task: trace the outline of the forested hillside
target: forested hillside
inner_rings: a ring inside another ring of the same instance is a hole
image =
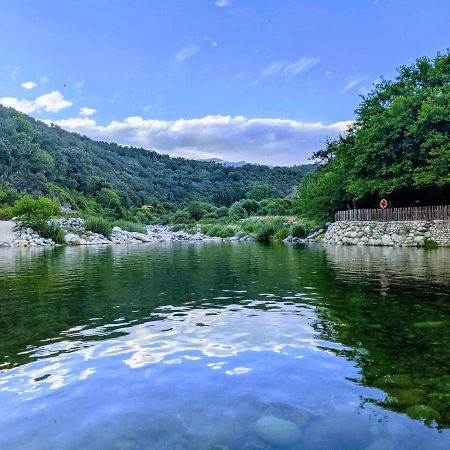
[[[63,203],[68,203],[81,210],[89,201],[112,202],[117,195],[123,207],[140,206],[144,204],[161,203],[167,208],[173,210],[192,200],[201,200],[220,206],[228,206],[242,198],[253,185],[269,185],[277,196],[283,197],[295,191],[303,176],[312,170],[313,165],[269,168],[264,166],[246,165],[242,167],[230,167],[219,164],[171,157],[147,150],[94,141],[84,136],[68,132],[56,126],[49,126],[14,110],[0,106],[0,184],[19,192],[52,197]]]

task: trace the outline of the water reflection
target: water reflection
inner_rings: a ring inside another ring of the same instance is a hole
[[[352,249],[345,247],[260,246],[256,244],[170,244],[130,247],[5,250],[0,261],[0,325],[3,329],[0,344],[0,426],[9,432],[0,437],[1,448],[40,448],[221,448],[447,448],[450,444],[448,431],[437,433],[435,427],[449,427],[450,366],[448,323],[449,251],[421,252],[416,249]]]

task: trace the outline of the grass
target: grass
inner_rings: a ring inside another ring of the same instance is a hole
[[[111,222],[106,219],[102,217],[91,217],[86,220],[84,226],[87,231],[91,231],[102,235],[106,237],[110,237],[112,232],[112,226]]]
[[[147,234],[147,230],[146,228],[143,224],[136,222],[129,221],[121,219],[122,220],[119,220],[115,221],[113,225],[119,227],[124,231],[132,232],[136,232],[140,233]]]

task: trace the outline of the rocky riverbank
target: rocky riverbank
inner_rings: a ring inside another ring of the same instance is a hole
[[[450,246],[450,221],[409,221],[387,222],[349,221],[342,221],[331,224],[323,235],[320,241],[326,244],[372,246],[415,247],[422,247],[432,242],[440,246]]]
[[[64,230],[65,234],[64,239],[66,244],[71,245],[99,245],[122,244],[130,244],[160,242],[183,242],[216,241],[251,240],[251,236],[245,236],[241,238],[233,237],[224,239],[216,237],[209,237],[198,230],[195,234],[190,234],[184,231],[173,231],[170,225],[150,225],[146,227],[147,233],[134,232],[123,230],[119,227],[114,227],[110,236],[104,236],[104,235],[85,230],[84,225],[84,220],[80,218],[64,218],[54,220],[50,222],[59,226]],[[50,239],[46,239],[41,236],[30,228],[21,227],[19,222],[14,227],[8,242],[1,243],[3,246],[20,247],[49,246],[53,246],[56,244]]]

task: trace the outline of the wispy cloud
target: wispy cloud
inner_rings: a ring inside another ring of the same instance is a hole
[[[81,107],[79,111],[79,115],[84,116],[82,117],[87,117],[92,115],[96,113],[97,111],[96,109],[87,107]]]
[[[28,82],[24,82],[20,85],[25,89],[30,90],[36,87],[37,87],[37,83],[32,81],[26,81]]]
[[[78,93],[80,93],[82,92],[85,85],[85,81],[84,80],[74,81],[73,85]]]
[[[21,70],[20,66],[15,66],[10,73],[11,78],[13,81],[17,81],[18,77],[19,77],[20,71]]]
[[[362,84],[366,79],[367,81],[368,76],[365,76],[354,79],[353,79],[348,82],[347,83],[344,88],[344,91],[347,91],[355,88]]]
[[[268,78],[279,77],[289,80],[293,79],[301,73],[311,69],[321,61],[317,58],[311,58],[304,57],[293,61],[286,61],[272,62],[267,66],[262,69],[258,77],[255,79],[254,84],[257,84],[264,80]]]
[[[195,46],[196,45],[192,45],[183,48],[174,54],[174,61],[176,64],[180,64],[184,62],[186,60],[190,58],[200,51],[199,47]]]
[[[42,111],[49,112],[58,112],[71,106],[73,103],[65,99],[60,91],[54,91],[40,96],[33,100],[19,99],[15,97],[6,97],[0,98],[0,104],[10,107],[25,113],[30,113]]]
[[[204,159],[216,157],[227,160],[244,160],[274,165],[289,165],[307,162],[313,151],[324,148],[327,138],[335,137],[346,130],[351,122],[347,121],[333,123],[328,125],[319,122],[309,123],[293,120],[257,118],[251,119],[241,116],[207,116],[196,119],[181,119],[172,121],[154,120],[146,120],[138,115],[121,120],[114,120],[106,125],[101,125],[91,118],[75,118],[56,121],[46,121],[47,124],[53,122],[66,129],[90,136],[94,138],[122,144],[153,149],[175,156],[190,158]]]
[[[222,7],[220,8],[231,6],[232,2],[232,0],[216,0],[215,5],[218,7]]]

